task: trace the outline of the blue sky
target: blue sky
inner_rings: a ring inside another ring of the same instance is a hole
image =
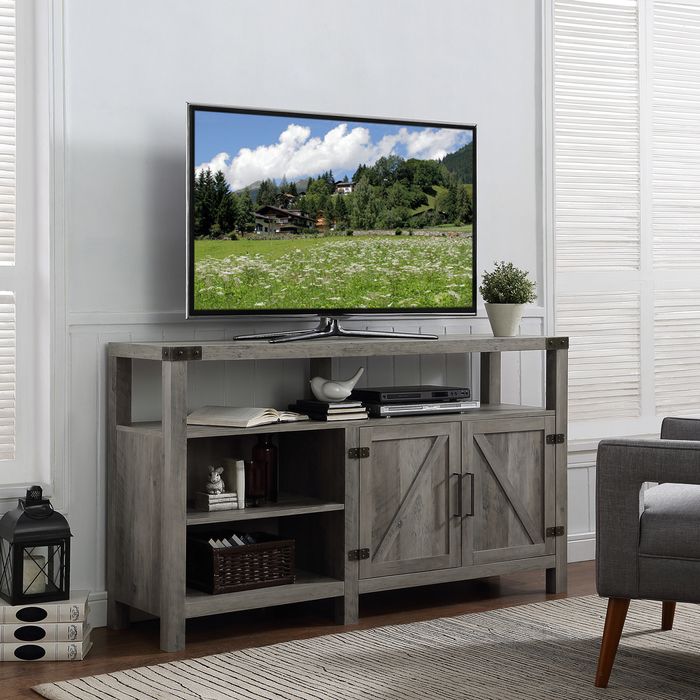
[[[208,167],[214,170],[223,170],[233,188],[238,189],[263,178],[296,180],[332,169],[337,179],[352,175],[360,163],[370,164],[383,155],[394,153],[404,157],[439,158],[471,141],[473,133],[469,130],[444,129],[439,127],[417,127],[392,124],[357,122],[299,117],[260,115],[202,111],[195,113],[195,168]]]

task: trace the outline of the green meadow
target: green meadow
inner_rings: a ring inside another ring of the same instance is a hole
[[[446,235],[373,235],[333,236],[270,240],[198,240],[194,242],[195,260],[194,302],[196,310],[248,310],[351,308],[422,308],[467,306],[471,303],[472,237],[464,230],[472,226],[445,226]]]

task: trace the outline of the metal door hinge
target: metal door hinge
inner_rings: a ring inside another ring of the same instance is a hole
[[[370,558],[370,552],[368,548],[361,548],[348,551],[348,557],[349,561],[357,561]]]
[[[162,347],[162,359],[165,361],[181,361],[202,360],[202,350],[201,346],[174,346],[170,347]]]
[[[565,526],[558,526],[554,527],[547,527],[545,533],[547,537],[556,537],[561,536],[565,534]]]
[[[362,447],[360,448],[352,448],[348,449],[348,458],[353,459],[359,459],[368,458],[370,455],[370,447]]]
[[[563,444],[566,438],[564,434],[546,434],[546,444]]]

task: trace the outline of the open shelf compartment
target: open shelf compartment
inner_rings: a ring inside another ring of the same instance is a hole
[[[344,596],[344,584],[342,580],[297,569],[295,583],[217,595],[212,595],[192,589],[187,589],[185,601],[185,614],[188,618],[288,604]]]

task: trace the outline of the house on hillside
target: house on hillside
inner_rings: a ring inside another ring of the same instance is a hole
[[[266,205],[259,208],[255,214],[255,231],[259,233],[299,233],[315,228],[315,220],[305,215],[299,210],[288,210],[270,205]]]
[[[271,233],[275,232],[275,225],[276,227],[275,218],[261,214],[256,212],[254,216],[255,218],[255,229],[254,229],[256,233]]]
[[[340,194],[344,195],[352,193],[354,190],[356,183],[351,181],[338,181],[334,183],[335,187],[334,194]]]

